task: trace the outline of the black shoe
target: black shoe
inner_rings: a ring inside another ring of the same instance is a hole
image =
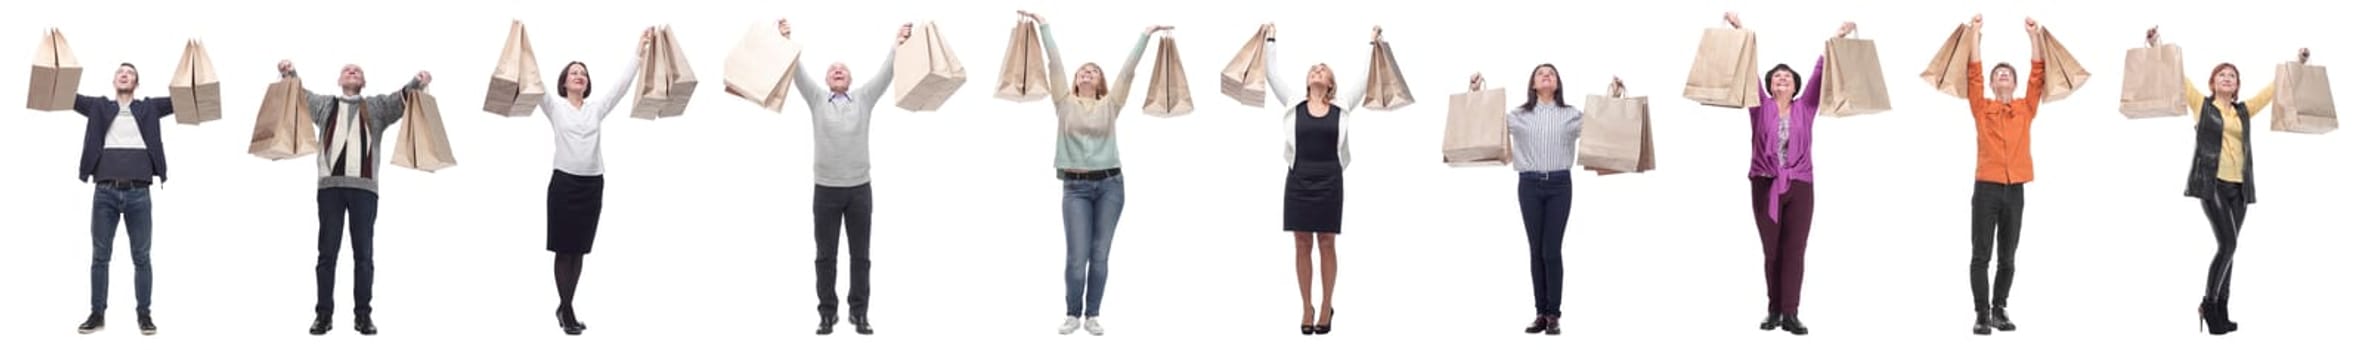
[[[354,321],[354,330],[362,335],[369,336],[377,335],[379,331],[369,315],[357,315]]]
[[[327,334],[332,328],[331,314],[323,314],[317,314],[308,331],[309,334],[317,336]]]
[[[2200,315],[2204,329],[2211,335],[2222,335],[2234,332],[2237,326],[2223,315],[2224,309],[2220,303],[2212,299],[2204,299],[2199,308]]]
[[[1997,306],[1991,309],[1991,314],[1988,322],[1994,330],[2006,332],[2015,331],[2017,328],[2007,315],[2003,307]]]
[[[1973,330],[1973,334],[1980,335],[1989,335],[1993,333],[1992,323],[1994,323],[1991,315],[1986,313],[1980,313],[1974,322]]]
[[[833,329],[838,320],[835,315],[823,315],[821,318],[820,323],[815,332],[816,335],[829,335],[833,333]]]
[[[1795,335],[1804,335],[1808,334],[1807,327],[1801,323],[1801,321],[1796,315],[1783,315],[1780,323],[1779,328]]]
[[[870,335],[874,333],[865,315],[863,316],[857,315],[849,317],[849,321],[855,328],[855,333],[862,335]]]
[[[1548,328],[1549,321],[1548,316],[1538,315],[1523,331],[1527,334],[1539,334]]]
[[[85,321],[78,326],[77,331],[80,334],[91,334],[103,330],[105,322],[103,313],[98,312],[94,312],[87,317]]]
[[[2215,305],[2215,311],[2219,318],[2225,326],[2227,333],[2239,330],[2238,324],[2230,320],[2228,313],[2228,299],[2217,299]]]
[[[1550,316],[1548,319],[1547,326],[1544,330],[1544,335],[1553,335],[1553,336],[1561,334],[1560,324],[1558,316]]]
[[[1759,329],[1765,331],[1770,331],[1778,328],[1783,317],[1777,313],[1771,313],[1759,324]]]
[[[1330,323],[1327,322],[1315,325],[1314,333],[1318,335],[1325,335],[1330,333],[1332,329]],[[1335,308],[1331,308],[1327,313],[1326,318],[1334,320]]]
[[[579,321],[573,313],[568,310],[562,310],[557,312],[557,317],[561,328],[564,333],[568,335],[580,335],[587,329],[587,325]]]
[[[137,317],[137,323],[142,335],[146,335],[151,336],[157,334],[157,328],[149,314],[142,312]]]

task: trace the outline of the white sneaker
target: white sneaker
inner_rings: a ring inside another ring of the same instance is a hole
[[[1081,326],[1081,320],[1077,317],[1068,317],[1057,332],[1061,335],[1067,335],[1072,333]],[[1094,328],[1096,329],[1096,323],[1094,323]]]
[[[1084,329],[1090,334],[1094,336],[1099,336],[1104,335],[1104,329],[1097,320],[1097,317],[1084,321]]]

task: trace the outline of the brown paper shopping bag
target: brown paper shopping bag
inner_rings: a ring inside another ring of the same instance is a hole
[[[641,119],[656,119],[682,116],[698,83],[689,62],[668,25],[658,29],[651,49],[643,54],[639,89],[635,95],[634,107],[631,117]]]
[[[2177,44],[2162,44],[2157,46],[2131,49],[2126,50],[2120,109],[2121,114],[2129,118],[2148,118],[2186,116],[2190,111],[2185,93],[2187,81],[2183,71],[2181,50]]]
[[[268,160],[283,160],[306,156],[319,152],[319,146],[308,103],[305,98],[300,80],[289,76],[269,85],[255,121],[248,152],[252,155]]]
[[[1591,95],[1586,97],[1585,110],[1589,112],[1583,120],[1578,142],[1578,165],[1588,169],[1601,169],[1622,172],[1635,173],[1655,170],[1653,131],[1649,115],[1647,97],[1614,97]]]
[[[538,60],[522,23],[513,21],[486,91],[483,111],[507,117],[529,117],[542,101],[547,91],[538,68]]]
[[[1506,112],[1506,91],[1501,88],[1491,88],[1451,95],[1449,100],[1448,113],[1442,150],[1443,160],[1448,166],[1459,167],[1492,166],[1508,165],[1511,153]]]
[[[1825,43],[1825,73],[1819,104],[1819,112],[1838,117],[1845,117],[1883,112],[1892,109],[1876,44],[1871,40],[1844,38],[1832,38]]]
[[[896,105],[900,108],[914,112],[938,110],[966,81],[965,69],[932,21],[915,27],[912,36],[897,49],[894,64],[894,85],[897,98]]]
[[[42,111],[65,111],[73,109],[76,95],[83,69],[61,32],[51,28],[46,34],[41,42],[37,47],[29,80],[27,108]]]
[[[1263,107],[1268,93],[1267,70],[1265,56],[1265,42],[1272,36],[1273,26],[1268,24],[1260,28],[1246,43],[1222,71],[1221,90],[1223,94],[1246,106],[1253,107]]]
[[[1969,31],[1969,25],[1963,24],[1958,26],[1940,47],[1920,76],[1924,80],[1940,91],[1958,98],[1965,98],[1969,96],[1966,80],[1969,73],[1967,65],[1970,58],[1971,45],[1978,45],[1977,33]]]
[[[1176,117],[1188,114],[1194,110],[1194,102],[1175,40],[1168,33],[1159,43],[1159,51],[1153,66],[1147,95],[1143,105],[1143,113],[1158,117]]]
[[[184,55],[179,62],[169,86],[170,100],[173,105],[176,122],[188,125],[196,125],[221,119],[222,115],[220,83],[212,61],[202,42],[190,39],[184,50]]]
[[[2285,62],[2276,68],[2276,94],[2271,109],[2273,109],[2271,127],[2273,131],[2307,134],[2325,134],[2338,128],[2334,102],[2326,67],[2293,62]]]
[[[801,45],[782,36],[773,25],[759,24],[751,26],[739,44],[731,50],[724,63],[725,85],[726,93],[745,99],[775,113],[781,112],[789,96],[793,83],[792,72],[796,69],[800,59]]]
[[[437,103],[432,95],[420,90],[404,91],[408,96],[405,103],[403,120],[392,162],[397,166],[431,173],[457,165]]]
[[[995,97],[1016,102],[1029,102],[1047,98],[1053,89],[1048,82],[1045,64],[1045,54],[1035,24],[1021,22],[1012,29],[1002,65]]]
[[[1415,102],[1390,43],[1381,40],[1372,47],[1371,60],[1366,77],[1366,92],[1364,96],[1363,107],[1370,110],[1389,111],[1409,106]]]
[[[2047,28],[2041,28],[2038,39],[2043,51],[2042,58],[2046,66],[2043,78],[2045,89],[2041,101],[2047,103],[2063,99],[2085,85],[2092,74],[2077,59],[2073,57],[2071,51],[2064,47]]]
[[[1748,30],[1724,28],[1711,28],[1705,30],[1694,57],[1684,92],[1684,98],[1709,106],[1733,108],[1753,108],[1761,104],[1760,82],[1756,70],[1756,46],[1754,33]]]

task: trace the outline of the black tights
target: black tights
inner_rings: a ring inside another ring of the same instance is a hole
[[[554,274],[560,299],[559,312],[571,316],[573,312],[573,299],[582,274],[584,254],[559,253],[555,255]]]

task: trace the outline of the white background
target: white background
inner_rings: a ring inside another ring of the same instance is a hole
[[[563,346],[593,348],[937,348],[973,344],[1083,348],[1149,348],[1297,344],[1336,348],[1572,346],[1627,348],[1957,348],[1999,346],[2162,348],[2285,348],[2349,342],[2357,321],[2355,186],[2338,172],[2352,168],[2352,132],[2314,136],[2256,131],[2255,156],[2264,185],[2242,243],[2234,309],[2245,330],[2230,337],[2205,337],[2193,315],[2213,242],[2195,200],[2179,196],[2190,146],[2189,119],[2128,120],[2116,113],[2122,56],[2153,23],[2184,48],[2193,78],[2218,61],[2240,64],[2252,93],[2303,45],[2342,79],[2363,47],[2333,36],[2342,17],[2296,1],[2163,1],[2121,6],[2097,1],[1438,1],[1359,5],[1343,1],[927,1],[659,1],[184,2],[15,2],[0,20],[29,50],[45,26],[60,26],[87,68],[79,93],[104,95],[115,62],[144,67],[140,96],[161,96],[186,37],[205,38],[224,80],[225,120],[198,126],[166,126],[173,178],[155,192],[156,311],[162,335],[135,335],[128,242],[117,242],[110,330],[85,337],[69,331],[86,313],[89,186],[72,180],[84,121],[73,114],[20,111],[0,120],[5,210],[0,212],[0,342],[11,348],[371,348]],[[784,16],[794,21],[810,67],[844,60],[860,79],[875,73],[898,23],[937,19],[971,79],[939,113],[910,113],[882,105],[872,133],[876,205],[874,336],[812,337],[809,121],[799,101],[777,115],[721,92],[721,60],[749,26]],[[372,94],[389,92],[415,71],[430,70],[461,165],[439,173],[385,169],[378,241],[377,338],[351,333],[349,292],[338,291],[337,331],[321,338],[303,335],[313,301],[314,171],[309,159],[269,163],[244,153],[256,102],[281,58],[292,59],[323,92],[342,63],[366,67]],[[1896,111],[1819,123],[1818,208],[1802,315],[1816,333],[1804,338],[1753,330],[1764,306],[1759,247],[1747,200],[1748,125],[1738,110],[1702,107],[1678,97],[1700,32],[1729,8],[1761,35],[1763,68],[1785,61],[1805,71],[1839,22],[1853,19],[1879,45]],[[1097,61],[1114,73],[1135,35],[1147,24],[1175,24],[1199,110],[1180,119],[1147,118],[1130,105],[1120,124],[1130,196],[1115,247],[1103,338],[1054,339],[1063,304],[1059,183],[1050,176],[1054,119],[1049,106],[990,97],[1008,31],[1019,8],[1039,10],[1053,24],[1070,68]],[[1579,179],[1567,252],[1566,337],[1517,334],[1533,313],[1512,172],[1504,168],[1452,169],[1437,162],[1446,100],[1473,70],[1514,91],[1535,63],[1557,63],[1570,86],[1588,94],[1620,74],[1636,94],[1653,96],[1661,171]],[[526,21],[546,74],[573,60],[587,61],[595,79],[611,79],[643,26],[672,23],[703,82],[686,117],[652,122],[614,115],[607,130],[608,209],[578,300],[590,335],[568,339],[557,331],[542,212],[551,146],[545,119],[495,117],[477,108],[510,17]],[[1393,112],[1362,111],[1357,120],[1336,334],[1300,337],[1290,238],[1278,230],[1283,171],[1275,108],[1244,108],[1219,94],[1218,72],[1259,24],[1270,20],[1289,44],[1274,72],[1296,82],[1309,64],[1328,61],[1347,79],[1361,79],[1369,26],[1384,25],[1421,103]],[[1974,338],[1964,270],[1975,139],[1963,101],[1933,91],[1915,75],[1954,26],[1980,10],[1988,16],[1988,62],[2026,62],[2021,17],[2042,18],[2095,75],[2073,98],[2045,106],[2035,131],[2039,178],[2030,187],[2013,313],[2022,331]],[[25,69],[0,70],[0,104],[20,106]],[[29,55],[0,55],[0,66],[23,67]]]

